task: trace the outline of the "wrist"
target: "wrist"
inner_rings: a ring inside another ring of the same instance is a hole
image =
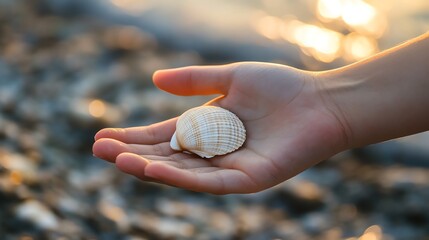
[[[349,65],[345,67],[319,73],[321,93],[325,97],[327,105],[337,117],[344,127],[347,136],[349,148],[362,146],[408,135],[428,130],[429,126],[426,119],[429,115],[429,96],[426,91],[429,87],[429,72],[427,67],[429,38],[428,34],[376,55],[366,60]]]
[[[351,77],[344,76],[344,74],[339,69],[332,70],[315,73],[315,82],[320,96],[326,109],[332,114],[338,125],[344,140],[344,150],[349,148],[356,147],[356,141],[352,124],[352,118],[351,120],[349,110],[352,110],[347,105],[347,94],[350,94],[359,82],[351,79]]]

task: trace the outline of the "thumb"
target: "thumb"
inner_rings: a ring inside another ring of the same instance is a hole
[[[153,76],[154,84],[159,88],[170,93],[183,96],[198,95],[225,94],[227,93],[232,81],[232,77],[235,65],[229,64],[230,65],[210,66],[193,66],[173,69],[161,70],[155,72]]]

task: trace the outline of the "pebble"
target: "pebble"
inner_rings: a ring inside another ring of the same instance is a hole
[[[318,213],[314,213],[308,214],[302,217],[301,221],[304,231],[305,231],[311,235],[318,235],[324,232],[330,228],[334,226],[333,222],[328,214],[321,212],[316,212]]]
[[[151,214],[151,213],[144,214],[140,214],[130,215],[131,222],[134,228],[137,228],[150,233],[151,238],[169,238],[173,237],[182,238],[190,238],[195,235],[196,229],[194,225],[182,220],[176,218],[162,217]]]
[[[17,206],[15,212],[17,217],[30,222],[42,229],[49,230],[55,230],[60,225],[59,220],[53,212],[46,206],[42,203],[36,200],[28,200]]]
[[[406,188],[414,186],[419,187],[426,186],[429,181],[429,170],[422,168],[408,168],[397,166],[393,166],[388,168],[384,171],[380,173],[379,177],[379,181],[382,186],[386,188]]]
[[[287,204],[290,210],[294,214],[301,214],[317,210],[322,208],[325,204],[324,199],[325,195],[321,187],[313,182],[297,177],[289,180],[289,181],[282,185],[282,189],[279,193],[279,197],[281,197]]]
[[[18,153],[12,153],[5,149],[0,148],[0,166],[8,171],[11,178],[11,180],[15,181],[17,185],[21,184],[25,181],[27,183],[31,183],[37,181],[38,177],[38,171],[36,163],[30,159],[25,156]]]
[[[114,173],[115,169],[106,168],[101,169],[93,169],[90,173],[86,172],[89,170],[72,170],[67,174],[67,179],[71,186],[77,189],[84,191],[94,191],[98,190],[102,187],[106,186],[109,183],[113,181],[116,176]]]

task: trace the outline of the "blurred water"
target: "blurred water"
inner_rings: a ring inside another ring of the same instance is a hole
[[[390,1],[374,1],[348,0],[340,1],[336,0],[290,1],[268,0],[240,1],[218,1],[214,2],[206,1],[147,1],[113,0],[104,4],[111,4],[127,14],[136,17],[136,24],[141,24],[162,37],[174,36],[174,42],[185,47],[202,44],[223,47],[222,42],[227,42],[227,51],[239,52],[237,57],[228,56],[237,59],[265,60],[271,56],[271,60],[284,61],[294,64],[302,61],[306,68],[327,68],[358,60],[376,52],[393,46],[403,41],[416,36],[426,31],[429,26],[429,2],[421,0],[411,2],[402,0]],[[262,52],[257,51],[263,47],[275,49],[282,54],[267,56]],[[239,45],[244,45],[258,54],[240,56],[243,47]],[[311,58],[327,63],[339,60],[332,64],[318,65]],[[299,47],[301,51],[296,52],[294,47]]]

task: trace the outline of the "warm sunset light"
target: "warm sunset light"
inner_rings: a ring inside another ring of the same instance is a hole
[[[374,19],[377,13],[375,8],[372,6],[361,0],[343,0],[343,3],[342,18],[347,25],[356,26],[366,25],[368,24]]]
[[[347,24],[351,26],[358,26],[365,25],[371,22],[375,18],[377,14],[377,10],[372,6],[365,2],[361,0],[319,0],[317,4],[317,9],[320,16],[325,19],[336,19],[341,18]]]
[[[104,102],[100,100],[94,100],[89,103],[88,110],[91,116],[98,118],[103,116],[106,112],[106,106]]]
[[[282,21],[279,19],[275,17],[271,16],[265,16],[261,18],[255,23],[255,27],[257,31],[257,32],[269,39],[270,39],[274,40],[279,38],[280,37],[280,33],[279,31],[281,27]]]
[[[294,36],[298,44],[304,47],[312,48],[321,53],[326,54],[334,54],[339,51],[339,47],[341,36],[341,34],[331,30],[313,25],[307,24],[303,24],[302,26],[297,28],[294,33]]]
[[[381,37],[385,30],[387,26],[387,21],[385,16],[382,12],[371,5],[362,0],[319,0],[317,3],[317,14],[321,20],[335,20],[340,19],[351,29],[358,32],[362,33],[369,34],[377,38]]]
[[[221,239],[410,240],[429,239],[429,134],[428,109],[429,0],[237,0],[88,0],[0,0],[0,240],[75,239]]]
[[[347,35],[344,41],[345,57],[351,61],[358,60],[362,59],[376,53],[378,50],[377,44],[375,40],[371,38],[355,33],[352,33],[348,35]]]
[[[330,62],[334,60],[338,57],[341,47],[342,34],[332,30],[314,25],[304,23],[297,20],[292,20],[283,25],[281,32],[281,35],[285,40],[295,44],[299,45],[305,53],[309,54],[319,61],[326,62]]]
[[[318,13],[325,19],[336,19],[342,16],[342,0],[319,0],[317,4]]]
[[[355,61],[370,56],[378,51],[377,39],[381,37],[387,27],[387,22],[385,16],[373,6],[362,0],[319,0],[316,2],[316,15],[321,21],[318,23],[306,23],[295,18],[295,16],[288,16],[282,19],[276,16],[266,15],[256,20],[254,24],[255,30],[261,35],[271,40],[277,41],[281,39],[294,44],[298,45],[303,53],[321,62],[329,63],[339,58],[349,61]],[[347,28],[346,32],[339,31],[340,27]],[[325,21],[331,21],[330,25],[325,26]]]

